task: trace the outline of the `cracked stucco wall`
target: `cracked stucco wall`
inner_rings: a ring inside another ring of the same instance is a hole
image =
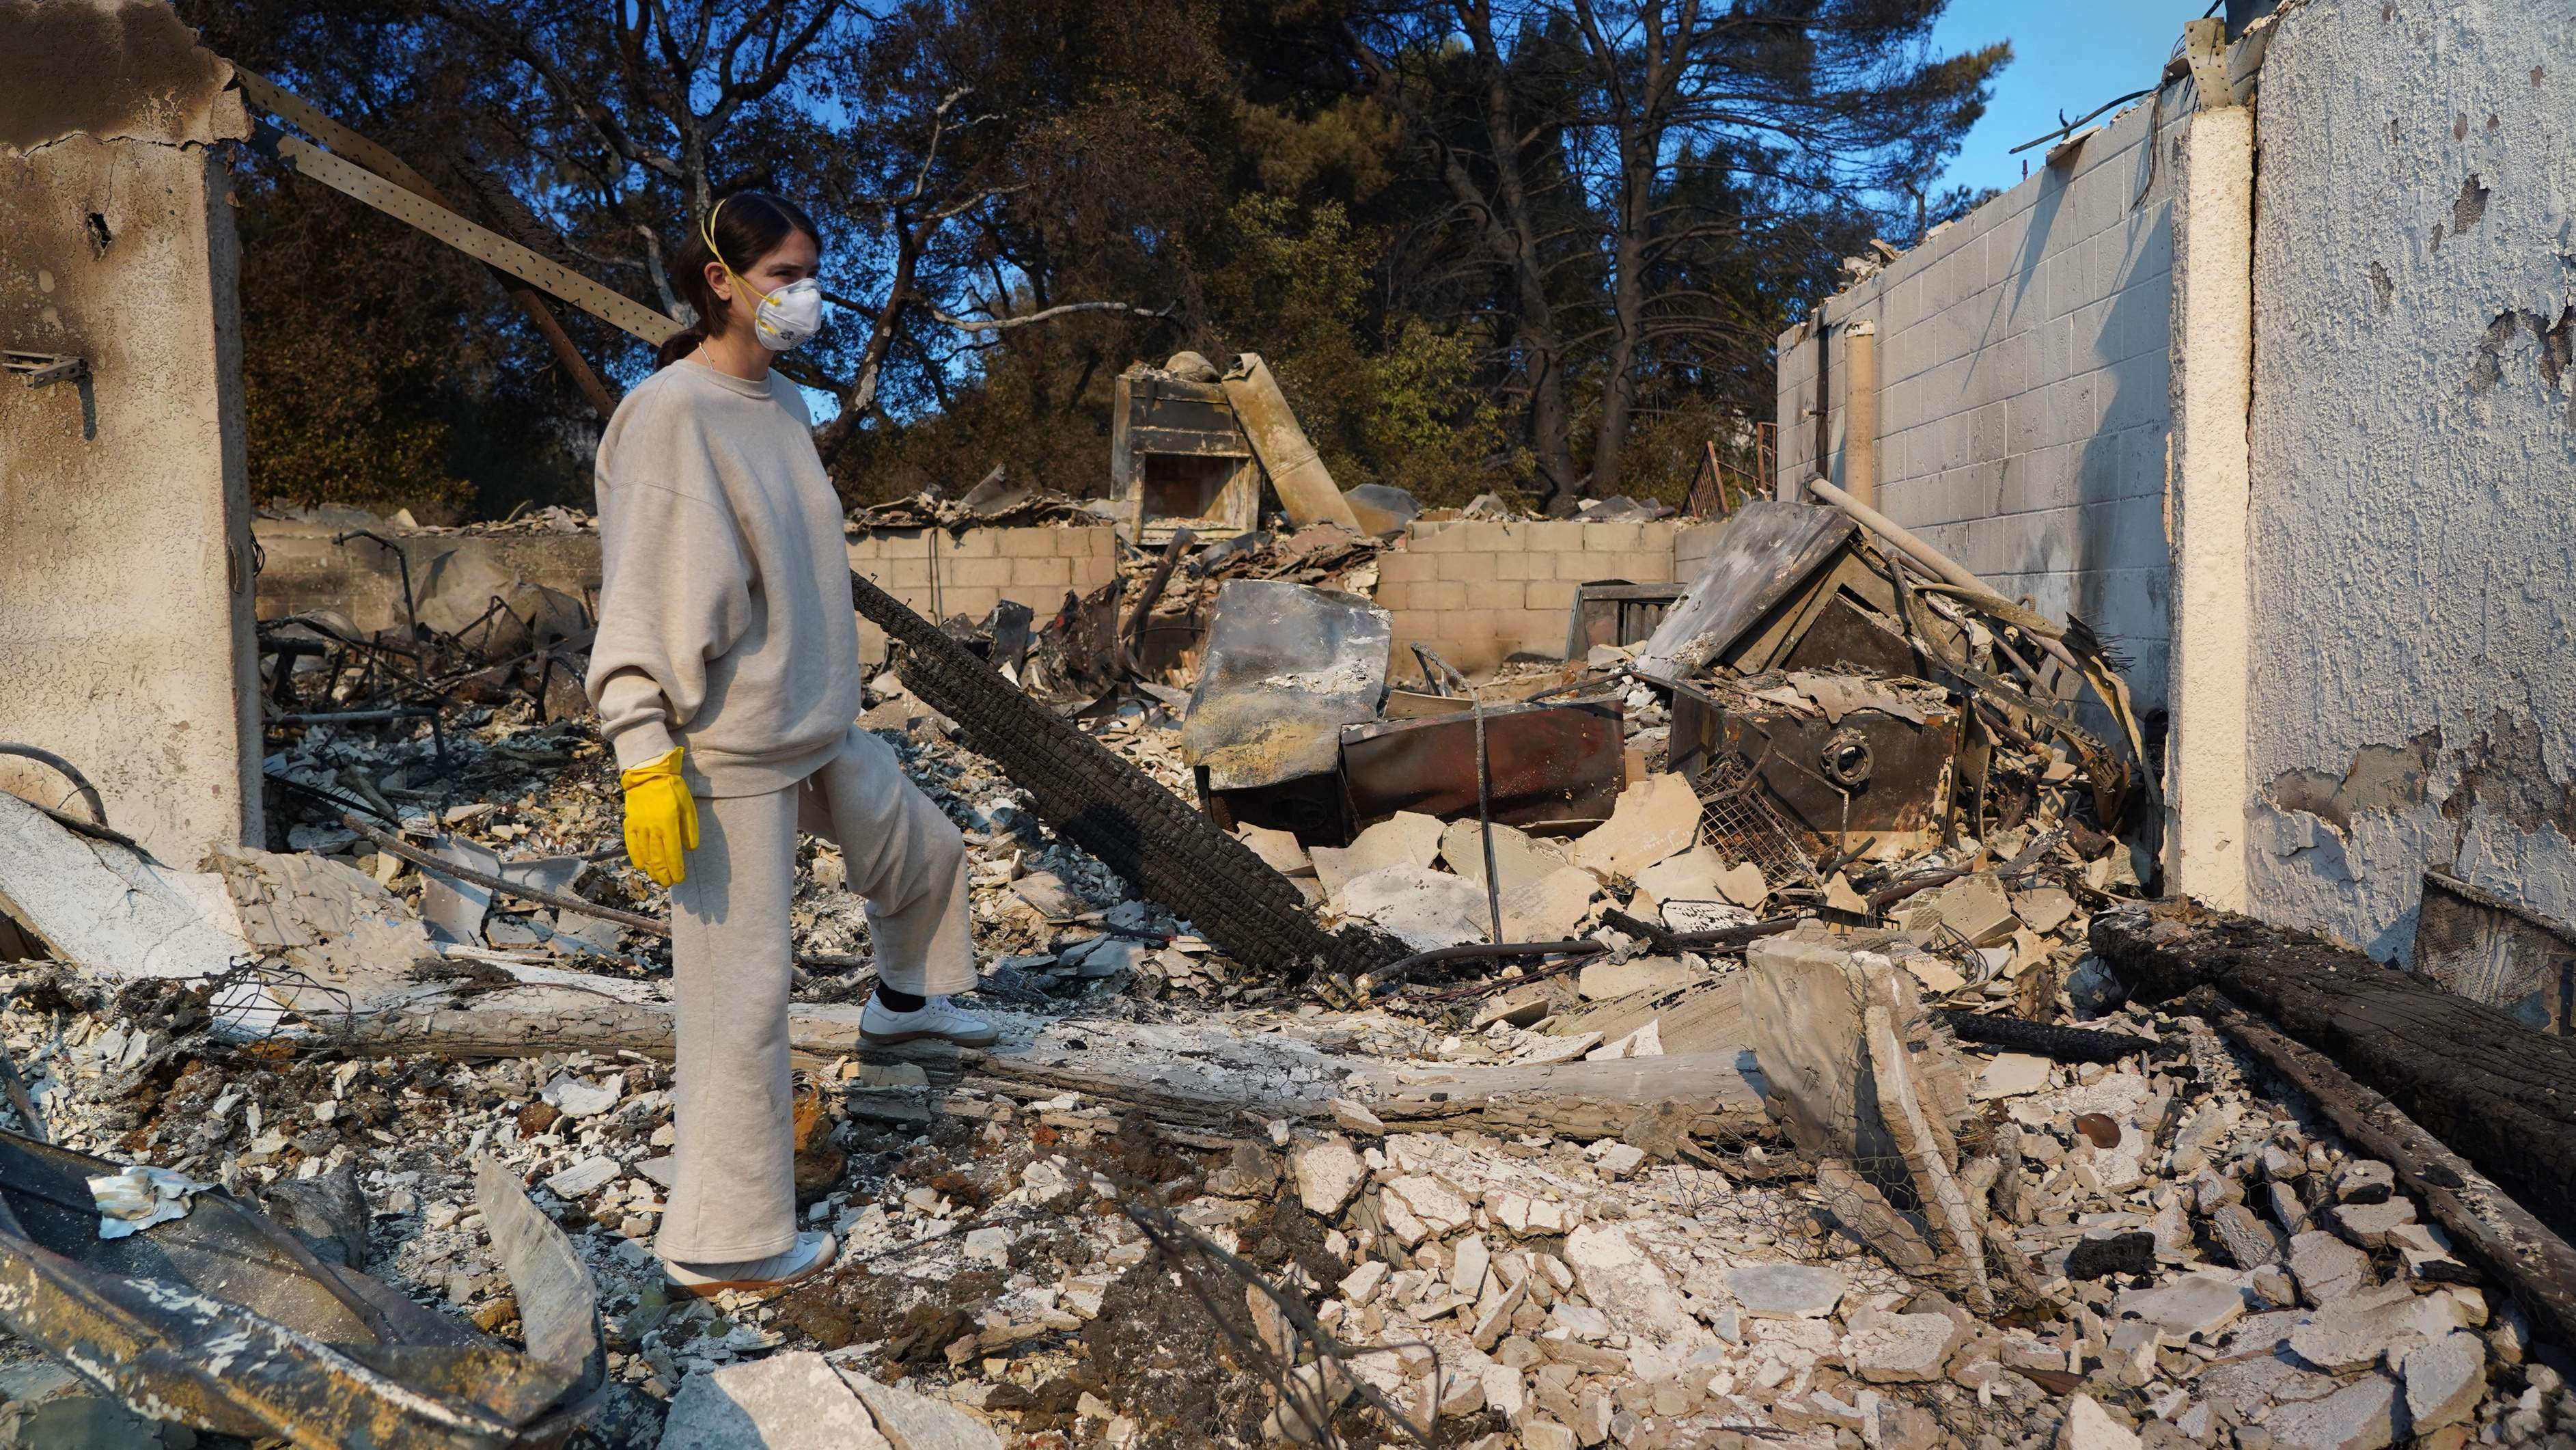
[[[252,561],[243,452],[235,241],[227,175],[216,144],[249,132],[227,65],[202,49],[162,0],[0,0],[0,347],[85,358],[90,377],[31,390],[13,376],[0,382],[0,739],[51,748],[83,768],[103,794],[110,822],[170,862],[193,867],[207,848],[258,836],[258,739],[252,635]],[[68,788],[43,768],[0,758],[0,787],[48,805],[62,804]]]
[[[2260,914],[2322,930],[2391,961],[2409,958],[2423,870],[2434,864],[2537,912],[2576,920],[2576,370],[2568,366],[2576,293],[2576,7],[2514,0],[2314,0],[2283,12],[2261,76],[2255,258],[2255,351],[2252,428],[2255,641],[2250,684],[2250,890]]]

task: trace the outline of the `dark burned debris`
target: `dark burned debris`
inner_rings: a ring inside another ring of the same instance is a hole
[[[0,1137],[0,1316],[33,1362],[0,1369],[0,1439],[67,1445],[200,1431],[297,1443],[974,1445],[1430,1444],[1516,1446],[2543,1443],[2576,1418],[2555,1364],[2571,1273],[2552,1173],[2570,1125],[2513,1088],[2564,1068],[2527,1034],[2485,1067],[2437,1050],[2443,1034],[2519,1032],[2500,1014],[2257,927],[2142,906],[2153,880],[2153,777],[2107,650],[1834,508],[1753,503],[1689,587],[1573,607],[1586,657],[1465,681],[1429,649],[1400,648],[1368,593],[1387,541],[1331,524],[1203,541],[1177,524],[1088,600],[934,622],[854,577],[854,604],[897,644],[866,717],[967,832],[985,1001],[1010,1027],[989,1054],[860,1052],[866,928],[827,844],[810,844],[798,893],[799,1204],[848,1246],[833,1274],[780,1299],[672,1303],[651,1261],[671,1115],[660,895],[618,857],[612,773],[586,726],[549,697],[588,622],[361,634],[319,615],[269,628],[274,846],[177,866],[0,797],[0,900],[26,938],[0,1025],[18,1137]],[[88,1180],[130,1162],[171,1171],[177,1217],[107,1240]],[[917,505],[905,527],[1056,517],[1057,502],[995,486],[980,502]]]

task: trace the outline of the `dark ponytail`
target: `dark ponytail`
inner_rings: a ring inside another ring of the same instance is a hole
[[[822,248],[822,235],[807,213],[793,203],[769,193],[745,191],[726,196],[714,209],[713,235],[718,251],[709,249],[705,228],[693,228],[681,252],[679,266],[670,279],[679,298],[696,311],[699,320],[663,342],[657,350],[656,368],[665,367],[691,353],[705,338],[721,334],[728,318],[727,304],[715,295],[704,274],[707,264],[721,260],[737,275],[750,269],[793,234],[802,232]]]

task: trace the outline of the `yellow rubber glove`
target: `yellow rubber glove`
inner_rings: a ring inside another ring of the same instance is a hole
[[[650,762],[621,773],[625,811],[624,836],[629,859],[658,884],[668,888],[686,879],[685,851],[698,846],[699,834],[695,804],[681,776],[682,747],[675,747]]]

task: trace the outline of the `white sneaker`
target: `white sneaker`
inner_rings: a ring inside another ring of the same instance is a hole
[[[786,1286],[811,1277],[828,1268],[835,1258],[837,1245],[831,1233],[822,1231],[803,1231],[789,1249],[763,1259],[724,1264],[685,1265],[665,1259],[663,1266],[665,1282],[675,1293],[689,1297],[712,1297],[728,1290],[758,1291]]]
[[[945,1040],[964,1047],[986,1048],[998,1040],[998,1031],[983,1017],[955,1006],[947,996],[928,996],[920,1009],[909,1012],[895,1012],[872,994],[864,1009],[861,1023],[862,1039],[876,1044],[894,1044],[929,1039]]]

